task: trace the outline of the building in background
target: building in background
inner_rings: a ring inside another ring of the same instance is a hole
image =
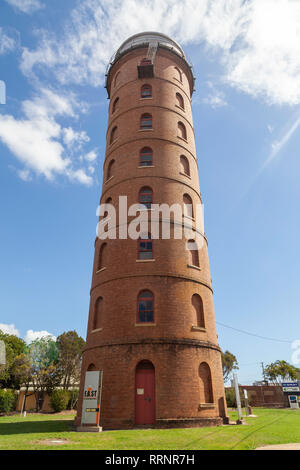
[[[207,243],[204,232],[198,234],[201,240],[198,249],[187,249],[187,239],[174,239],[174,227],[183,225],[183,220],[174,216],[171,222],[171,239],[155,239],[150,230],[138,239],[120,239],[121,225],[116,221],[117,239],[96,239],[86,348],[83,355],[80,397],[76,425],[81,425],[85,372],[102,371],[103,375],[99,425],[107,429],[129,428],[140,425],[164,427],[214,425],[221,424],[227,417],[220,351],[216,330]],[[192,69],[181,47],[166,35],[151,32],[138,34],[125,41],[115,54],[108,68],[106,86],[110,101],[101,203],[112,204],[119,214],[119,196],[124,195],[128,197],[128,206],[142,203],[150,218],[153,204],[180,204],[189,219],[192,232],[196,231],[196,207],[201,203],[191,101],[194,85]],[[83,413],[96,411],[86,408]]]

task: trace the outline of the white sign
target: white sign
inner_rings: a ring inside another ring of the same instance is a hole
[[[88,371],[86,373],[84,389],[83,395],[82,416],[81,424],[87,424],[99,426],[100,418],[100,409],[102,386],[102,371]]]
[[[298,398],[296,395],[289,395],[288,399],[289,397],[290,408],[297,409],[299,409],[299,405]]]
[[[284,382],[283,384],[282,382],[283,392],[296,392],[300,391],[300,390],[298,382]]]

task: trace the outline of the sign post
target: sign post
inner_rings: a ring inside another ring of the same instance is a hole
[[[84,432],[100,432],[103,430],[100,426],[100,412],[102,388],[102,383],[103,371],[88,371],[86,372],[83,396],[82,413],[81,426],[77,428],[77,431]]]
[[[240,396],[239,391],[238,380],[237,375],[235,372],[233,375],[234,386],[235,388],[236,401],[237,405],[238,417],[237,424],[242,424],[242,412]]]

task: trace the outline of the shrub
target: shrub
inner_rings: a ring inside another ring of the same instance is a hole
[[[225,393],[227,405],[230,408],[236,408],[237,406],[235,393],[235,389],[233,388],[225,388]],[[245,400],[242,389],[240,387],[239,391],[240,393],[241,406],[243,409],[246,405]]]
[[[50,404],[52,408],[55,412],[60,412],[67,409],[68,404],[70,396],[68,391],[59,389],[52,391],[52,393],[50,399]]]
[[[225,391],[225,393],[227,405],[230,408],[234,408],[236,407],[236,403],[235,390],[232,388],[226,388]]]
[[[14,410],[15,408],[16,402],[16,398],[14,393],[12,390],[8,390],[0,389],[0,412],[3,413],[8,413]]]

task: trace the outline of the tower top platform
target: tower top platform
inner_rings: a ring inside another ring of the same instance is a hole
[[[163,48],[170,51],[178,56],[184,61],[191,71],[192,80],[194,85],[195,78],[192,69],[192,64],[179,44],[168,36],[164,34],[157,32],[149,31],[151,32],[142,32],[134,35],[125,40],[111,58],[107,67],[106,74],[106,89],[107,87],[107,81],[111,68],[123,55],[136,49],[143,48],[149,48],[150,45],[155,45],[159,48]]]
[[[115,55],[115,60],[124,53],[137,47],[147,46],[151,43],[157,42],[159,46],[165,47],[171,50],[183,58],[186,59],[185,55],[183,50],[178,43],[169,37],[161,33],[155,32],[143,32],[134,35],[130,37],[125,41],[122,44],[117,51]]]

